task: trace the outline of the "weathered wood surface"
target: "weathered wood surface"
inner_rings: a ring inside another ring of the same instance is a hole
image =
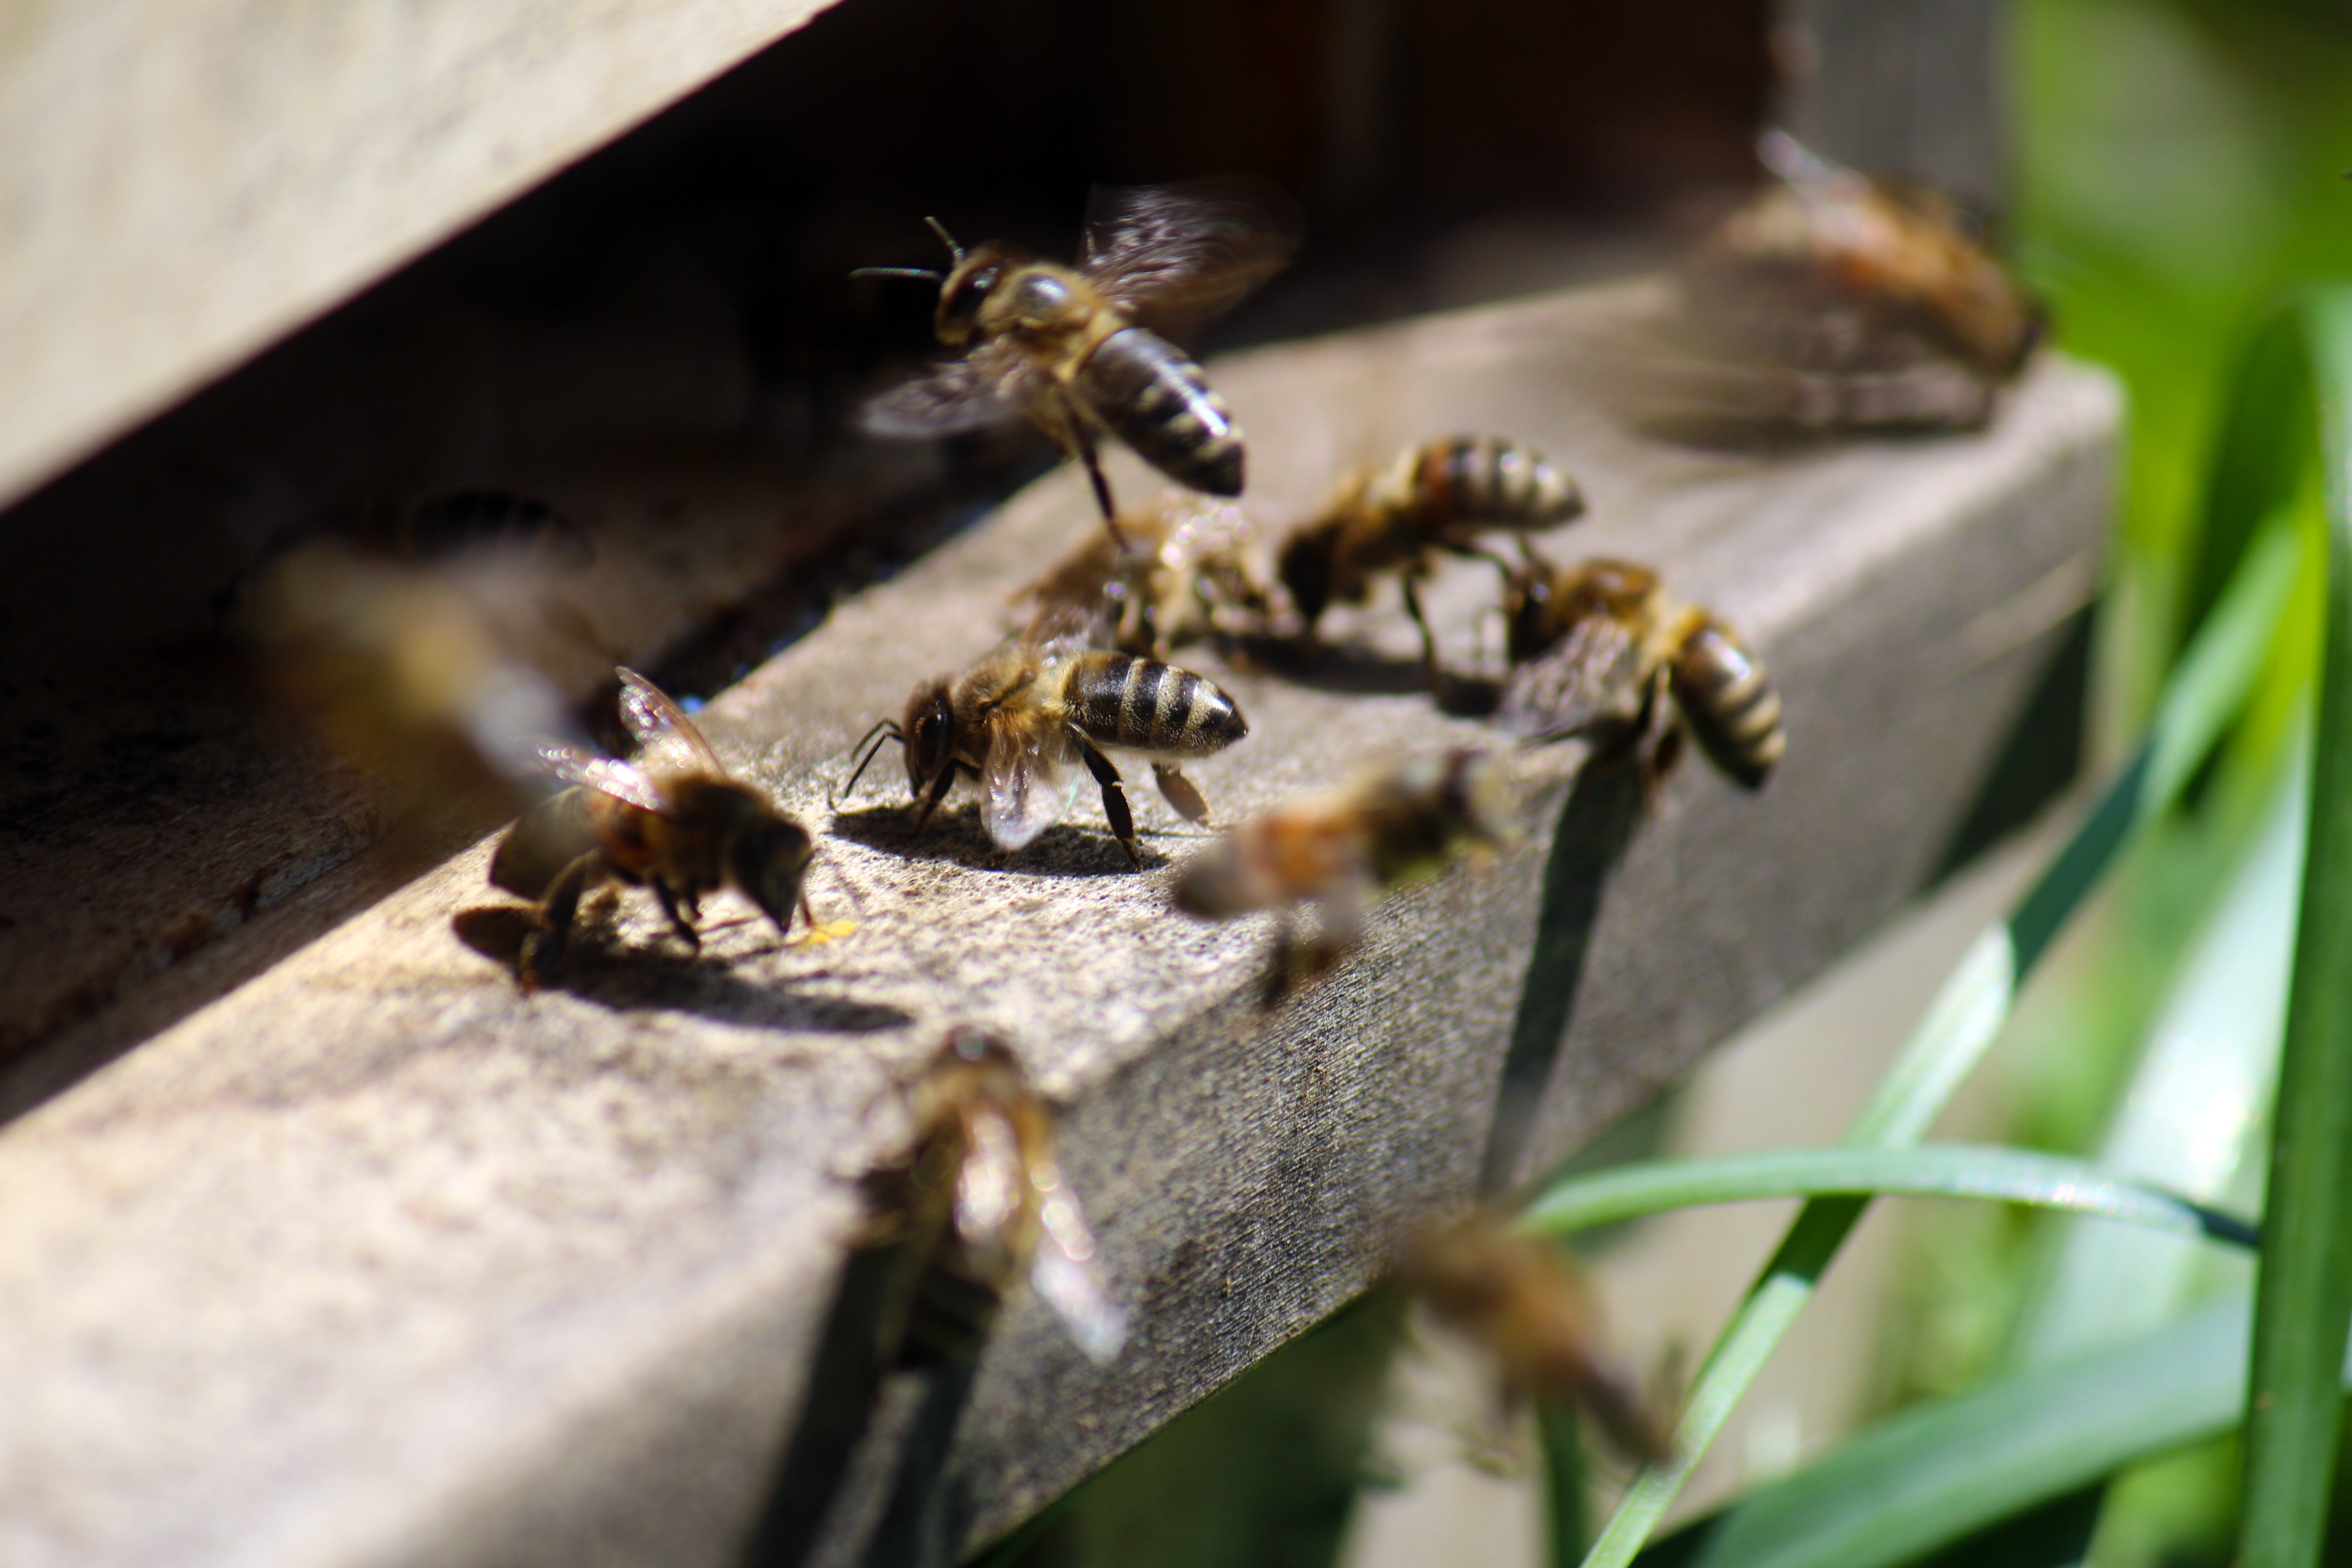
[[[0,10],[0,503],[809,19],[827,0],[350,0],[322,7],[259,0],[76,0]]]
[[[2118,401],[2102,378],[2045,362],[1983,435],[1752,456],[1667,449],[1612,426],[1570,370],[1592,331],[1643,298],[1638,289],[1570,295],[1235,357],[1214,373],[1250,433],[1254,498],[1278,517],[1317,500],[1337,467],[1432,433],[1490,429],[1547,448],[1583,479],[1595,513],[1556,546],[1652,558],[1748,631],[1785,690],[1792,744],[1783,773],[1756,799],[1691,766],[1642,821],[1623,778],[1569,795],[1572,748],[1527,756],[1528,839],[1508,854],[1391,902],[1362,954],[1270,1018],[1254,1009],[1265,923],[1195,926],[1164,908],[1176,833],[1146,838],[1154,866],[1129,875],[1090,804],[1019,858],[992,852],[963,804],[921,840],[905,835],[896,778],[841,805],[814,896],[861,929],[835,947],[787,949],[749,922],[716,932],[689,964],[633,901],[608,953],[531,999],[453,933],[453,913],[491,903],[478,847],[0,1132],[0,1559],[29,1563],[725,1563],[758,1512],[856,1208],[847,1181],[900,1137],[887,1089],[959,1020],[1003,1030],[1067,1112],[1064,1163],[1100,1230],[1106,1275],[1138,1326],[1116,1367],[1087,1367],[1034,1301],[1019,1300],[988,1350],[946,1470],[945,1538],[974,1542],[1003,1528],[1362,1287],[1402,1227],[1477,1183],[1508,1075],[1542,1088],[1526,1164],[1570,1149],[1885,916],[1936,867],[2096,560]],[[1083,490],[1063,473],[835,618],[709,707],[719,747],[814,823],[854,734],[998,635],[1006,590],[1089,526]],[[1220,669],[1254,723],[1249,741],[1193,772],[1228,818],[1339,776],[1377,752],[1492,738],[1407,689],[1338,691]],[[1447,643],[1466,658],[1493,579],[1462,565],[1432,595]],[[1398,657],[1412,645],[1385,615],[1363,623]],[[1171,819],[1138,789],[1147,828]]]

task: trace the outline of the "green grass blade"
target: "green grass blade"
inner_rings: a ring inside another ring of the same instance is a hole
[[[1943,1144],[1898,1151],[1846,1147],[1796,1149],[1626,1165],[1562,1181],[1530,1203],[1517,1220],[1521,1230],[1553,1236],[1679,1207],[1791,1197],[1907,1195],[2000,1201],[2135,1224],[2179,1236],[2211,1239],[2250,1248],[2259,1242],[2254,1227],[2239,1218],[2080,1160],[2025,1150],[1985,1145]]]
[[[1875,1426],[1821,1462],[1676,1533],[1641,1556],[1643,1568],[1892,1568],[2135,1463],[2225,1431],[2236,1421],[2244,1394],[2249,1315],[2243,1301],[2199,1312],[2157,1331],[2081,1360],[2004,1379],[1963,1396],[1913,1408]],[[2341,1381],[2341,1367],[2319,1383],[2331,1398]]]
[[[2290,528],[2275,521],[2257,535],[2168,682],[2149,735],[2135,759],[2108,787],[2060,855],[2004,923],[1986,931],[1940,992],[1849,1132],[1848,1144],[1899,1149],[1916,1142],[1990,1044],[2013,1005],[2016,988],[2136,833],[2168,807],[2242,706],[2284,616],[2301,552]],[[1627,1568],[1796,1317],[1866,1206],[1864,1199],[1833,1197],[1809,1200],[1701,1369],[1678,1430],[1679,1461],[1639,1472],[1585,1561],[1588,1568]]]
[[[2327,515],[2326,628],[2317,713],[2308,848],[2276,1110],[2267,1211],[2271,1215],[2259,1270],[2247,1433],[2240,1559],[2244,1568],[2308,1568],[2319,1559],[2333,1477],[2339,1407],[2333,1371],[2341,1362],[2352,1317],[2352,1237],[2347,1237],[2347,1184],[2352,1184],[2352,289],[2337,289],[2307,300],[2299,310],[2316,397]]]

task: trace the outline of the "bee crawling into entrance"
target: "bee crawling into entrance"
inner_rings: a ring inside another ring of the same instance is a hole
[[[961,774],[982,788],[982,819],[994,843],[1010,851],[1024,847],[1066,813],[1077,788],[1079,763],[1097,781],[1111,831],[1134,866],[1142,864],[1122,780],[1106,750],[1139,752],[1150,760],[1160,792],[1179,815],[1198,825],[1208,822],[1207,802],[1181,771],[1182,763],[1222,752],[1248,734],[1247,724],[1233,698],[1204,677],[1156,660],[1088,647],[1071,640],[1009,643],[958,675],[924,681],[911,694],[902,721],[882,720],[843,794],[848,794],[886,740],[901,743],[920,832]]]
[[[1507,728],[1532,742],[1583,735],[1608,753],[1633,751],[1643,765],[1645,786],[1654,790],[1678,760],[1685,729],[1718,769],[1745,789],[1760,790],[1785,752],[1781,701],[1761,663],[1736,633],[1708,610],[1671,599],[1654,571],[1626,563],[1596,559],[1562,571],[1533,557],[1507,584],[1504,606],[1511,674],[1502,694],[1497,718]]]
[[[1243,434],[1198,365],[1167,339],[1228,309],[1285,263],[1297,243],[1300,223],[1289,198],[1261,182],[1225,177],[1134,188],[1097,187],[1091,199],[1076,268],[1043,261],[995,242],[967,250],[931,220],[950,252],[950,269],[866,268],[854,275],[911,278],[939,285],[935,329],[941,343],[961,353],[871,403],[866,427],[885,436],[932,437],[979,428],[1024,412],[1087,470],[1105,524],[1123,550],[1116,504],[1097,456],[1097,432],[1114,435],[1154,468],[1180,483],[1214,495],[1239,497],[1244,485]]]
[[[1238,825],[1185,866],[1174,889],[1175,907],[1199,918],[1222,921],[1268,909],[1285,911],[1269,971],[1268,1002],[1330,968],[1360,940],[1366,907],[1392,888],[1435,876],[1461,851],[1487,849],[1510,837],[1505,782],[1493,762],[1476,750],[1460,749],[1369,768],[1338,788],[1297,799]],[[1311,938],[1298,935],[1297,910],[1312,908],[1318,924]]]
[[[1491,561],[1507,574],[1512,564],[1480,544],[1480,534],[1507,530],[1520,538],[1572,521],[1586,510],[1578,485],[1531,447],[1491,437],[1454,437],[1408,447],[1385,469],[1359,471],[1343,481],[1318,517],[1294,530],[1280,550],[1277,570],[1310,640],[1324,611],[1334,602],[1358,604],[1366,600],[1373,577],[1388,572],[1397,574],[1407,612],[1421,634],[1424,668],[1433,688],[1439,674],[1434,638],[1420,601],[1418,584],[1430,575],[1438,551]]]
[[[1079,1205],[1054,1160],[1051,1110],[1005,1044],[976,1029],[958,1027],[908,1090],[916,1133],[904,1162],[874,1173],[866,1183],[876,1207],[872,1238],[902,1247],[907,1259],[886,1307],[879,1342],[900,1364],[974,1358],[995,1313],[1024,1275],[1065,1324],[1079,1349],[1098,1364],[1113,1361],[1126,1340],[1126,1315],[1105,1293],[1095,1262],[1096,1245]]]
[[[535,987],[561,963],[583,892],[601,879],[652,887],[673,927],[690,948],[699,948],[700,900],[707,893],[731,887],[756,905],[785,934],[796,907],[811,927],[803,941],[827,942],[853,929],[845,922],[819,922],[803,887],[815,843],[803,825],[775,810],[760,793],[730,775],[696,724],[671,699],[637,673],[620,668],[622,718],[641,748],[631,762],[603,756],[576,744],[547,742],[538,749],[545,771],[574,786],[542,803],[510,827],[494,852],[489,878],[496,886],[539,902],[539,926],[524,942],[518,972],[526,987]]]

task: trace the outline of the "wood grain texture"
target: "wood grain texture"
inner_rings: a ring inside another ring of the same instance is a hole
[[[1,503],[816,15],[827,0],[373,0],[314,5],[260,0],[37,0],[0,9],[0,418]]]
[[[823,913],[862,922],[845,943],[789,950],[749,922],[717,931],[689,963],[635,901],[566,986],[530,998],[452,932],[454,913],[493,903],[478,846],[0,1132],[0,1559],[36,1563],[726,1563],[754,1519],[856,1211],[849,1182],[902,1137],[888,1089],[958,1020],[1002,1030],[1066,1111],[1064,1163],[1102,1234],[1104,1270],[1138,1327],[1117,1366],[1088,1367],[1034,1300],[1018,1300],[988,1348],[948,1460],[931,1538],[942,1552],[999,1531],[1363,1287],[1402,1230],[1477,1184],[1512,1077],[1537,1088],[1521,1169],[1572,1148],[1884,918],[1934,870],[2053,644],[2033,591],[2097,552],[2119,402],[2105,380],[2054,360],[2038,366],[1984,434],[1762,455],[1656,447],[1603,418],[1576,367],[1594,332],[1649,298],[1640,287],[1567,295],[1234,357],[1212,369],[1251,437],[1252,500],[1277,517],[1311,505],[1339,466],[1437,432],[1489,430],[1535,444],[1575,469],[1594,511],[1554,546],[1650,558],[1744,628],[1781,682],[1791,737],[1785,771],[1757,798],[1689,766],[1644,820],[1622,774],[1571,793],[1572,747],[1522,755],[1526,839],[1508,853],[1385,905],[1363,952],[1270,1018],[1254,1007],[1265,922],[1200,926],[1167,912],[1168,866],[1191,847],[1168,812],[1136,790],[1150,868],[1129,875],[1090,802],[1017,858],[990,848],[964,799],[923,839],[907,836],[896,777],[828,808],[850,740],[919,678],[969,660],[999,635],[1006,590],[1093,523],[1081,486],[1059,473],[758,670],[708,710],[719,749],[831,837],[813,890]],[[1249,713],[1252,738],[1191,773],[1227,818],[1339,777],[1376,752],[1493,739],[1412,692],[1319,689],[1202,660]],[[1463,563],[1429,596],[1449,649],[1469,658],[1493,578]],[[1378,609],[1327,630],[1405,659],[1412,634]]]

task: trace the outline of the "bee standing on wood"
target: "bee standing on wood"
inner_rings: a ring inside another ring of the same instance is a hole
[[[1424,666],[1434,684],[1438,668],[1434,639],[1419,599],[1417,585],[1433,570],[1432,555],[1438,551],[1493,561],[1507,574],[1511,565],[1479,543],[1480,534],[1500,530],[1525,536],[1571,521],[1586,510],[1576,483],[1530,447],[1491,437],[1454,437],[1409,447],[1385,469],[1360,471],[1345,479],[1318,518],[1295,529],[1280,551],[1277,571],[1309,636],[1331,602],[1363,603],[1374,575],[1393,572],[1399,578],[1406,608],[1422,636]]]
[[[1106,1296],[1094,1265],[1096,1246],[1079,1205],[1053,1159],[1052,1112],[1005,1044],[973,1028],[957,1029],[913,1085],[908,1098],[917,1131],[907,1161],[867,1180],[877,1208],[876,1236],[904,1247],[908,1260],[888,1308],[880,1343],[894,1348],[900,1364],[973,1359],[995,1313],[1024,1273],[1088,1358],[1104,1364],[1116,1358],[1127,1332],[1124,1313]]]
[[[1228,503],[1168,496],[1142,511],[1124,514],[1118,526],[1129,547],[1124,551],[1108,536],[1094,534],[1014,596],[1031,611],[1022,635],[1024,640],[1042,643],[1070,636],[1088,644],[1165,660],[1175,648],[1207,638],[1264,629],[1269,616],[1268,595],[1248,557],[1251,526],[1240,510]]]
[[[1219,752],[1247,735],[1247,723],[1233,699],[1211,680],[1178,667],[1118,652],[1090,649],[1076,639],[1041,643],[1017,640],[992,653],[958,676],[925,681],[913,689],[903,720],[882,721],[845,789],[852,788],[885,739],[901,742],[920,832],[961,773],[982,787],[982,819],[993,841],[1005,849],[1022,849],[1066,813],[1077,787],[1079,763],[1096,778],[1112,833],[1135,866],[1141,863],[1123,782],[1105,750],[1138,752],[1150,760],[1160,791],[1178,814],[1197,824],[1208,820],[1206,802],[1181,771],[1181,763]]]
[[[583,891],[603,878],[652,888],[673,926],[689,947],[698,948],[699,903],[704,894],[731,886],[787,933],[795,906],[807,918],[812,935],[830,939],[844,928],[819,925],[803,885],[815,848],[809,832],[730,773],[688,715],[643,676],[621,668],[621,717],[641,748],[633,762],[602,756],[576,744],[548,742],[539,748],[545,771],[573,785],[525,816],[501,838],[489,868],[493,884],[539,903],[540,927],[524,942],[519,972],[526,985],[535,985],[560,963]]]
[[[1765,134],[1759,153],[1777,181],[1725,220],[1684,264],[1682,281],[1684,334],[1702,359],[1635,371],[1637,393],[1666,414],[1784,424],[1802,428],[1970,427],[1989,418],[1998,388],[2015,378],[2044,332],[2043,311],[1987,247],[1969,216],[1948,197],[1922,185],[1869,177],[1829,162],[1778,131]]]
[[[856,275],[917,278],[940,284],[935,326],[941,343],[963,353],[871,403],[866,427],[881,435],[921,437],[955,434],[1024,412],[1087,469],[1106,526],[1118,538],[1118,510],[1097,457],[1096,433],[1115,435],[1153,468],[1191,488],[1230,498],[1242,494],[1244,479],[1243,433],[1196,363],[1164,337],[1223,312],[1281,266],[1296,247],[1299,226],[1294,205],[1269,184],[1231,177],[1134,188],[1097,187],[1090,200],[1078,266],[1065,268],[994,242],[967,251],[931,221],[950,251],[950,269],[865,268]]]
[[[1454,1224],[1426,1232],[1407,1247],[1398,1265],[1398,1279],[1438,1322],[1482,1347],[1494,1360],[1506,1409],[1530,1397],[1581,1405],[1617,1452],[1644,1464],[1663,1465],[1674,1458],[1672,1419],[1652,1406],[1631,1377],[1609,1362],[1601,1344],[1597,1314],[1584,1283],[1562,1248],[1542,1239],[1513,1234],[1498,1217],[1482,1211]]]
[[[1456,750],[1369,768],[1338,788],[1296,799],[1238,825],[1186,864],[1174,889],[1175,907],[1200,919],[1227,920],[1270,908],[1286,911],[1270,973],[1270,993],[1276,997],[1335,963],[1360,938],[1366,907],[1390,889],[1434,876],[1459,852],[1496,844],[1509,834],[1503,781],[1491,761],[1475,750]],[[1319,921],[1312,940],[1300,942],[1290,911],[1311,905]]]
[[[1599,559],[1562,571],[1533,559],[1511,575],[1505,600],[1507,647],[1514,669],[1504,689],[1497,715],[1506,727],[1531,741],[1585,735],[1605,749],[1635,748],[1653,785],[1677,760],[1685,726],[1712,762],[1733,781],[1750,790],[1760,789],[1785,751],[1781,702],[1762,665],[1734,631],[1706,609],[1673,600],[1647,567]]]

